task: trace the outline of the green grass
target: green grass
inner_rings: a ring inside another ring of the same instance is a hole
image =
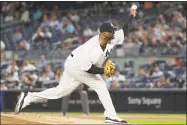
[[[131,124],[144,124],[142,125],[147,124],[165,124],[174,125],[172,124],[176,125],[179,124],[186,125],[186,120],[157,120],[149,119],[151,120],[146,119],[148,120],[129,120],[127,121]]]

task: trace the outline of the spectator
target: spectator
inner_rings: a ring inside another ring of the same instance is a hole
[[[50,32],[48,27],[45,27],[44,36],[44,38],[48,40],[52,38],[52,33]]]
[[[7,16],[5,18],[5,22],[13,22],[14,21],[14,17],[12,13],[10,11]]]
[[[74,22],[76,23],[79,22],[80,19],[79,14],[78,16],[76,12],[72,12],[71,16],[70,14],[70,19]]]
[[[0,62],[1,66],[6,63],[5,54],[4,49],[5,51],[5,45],[3,41],[0,42],[0,48],[1,46],[0,51]]]
[[[6,78],[6,82],[8,85],[7,84],[8,88],[17,88],[18,87],[19,77],[19,73],[18,75],[19,68],[17,67],[16,62],[12,62],[12,64],[8,66],[8,68],[6,70],[6,76],[5,80]]]
[[[20,28],[16,28],[16,30],[14,34],[13,38],[16,43],[22,40],[23,38],[23,36],[19,29]]]
[[[36,12],[34,12],[33,17],[34,20],[38,20],[41,19],[43,13],[42,12],[40,8],[39,9],[38,8]]]
[[[16,64],[18,64],[19,58],[19,57],[16,53],[14,56],[13,54],[12,60],[16,62]]]
[[[185,19],[182,14],[181,12],[176,12],[176,13],[173,19],[173,23],[174,27],[182,27],[182,25],[185,20]]]
[[[48,78],[49,76],[50,80],[54,79],[54,73],[51,69],[51,65],[49,64],[47,64],[45,68],[45,72],[46,72]]]
[[[179,58],[180,57],[176,57],[174,58],[176,65],[177,63],[177,66],[181,68],[182,67],[182,63]]]
[[[18,72],[19,70],[18,66],[17,66],[15,61],[13,61],[12,64],[7,67],[6,72],[8,74],[12,74],[12,79],[16,81],[19,81],[19,73]]]
[[[0,90],[8,90],[8,88],[5,83],[1,83]]]
[[[43,17],[43,22],[42,20],[41,26],[42,28],[47,27],[49,26],[50,22],[48,19],[48,15],[46,13]]]
[[[161,72],[159,66],[156,65],[154,68],[154,73],[153,71],[152,77],[160,77],[164,75],[162,71]]]
[[[151,26],[148,26],[146,30],[145,35],[148,36],[148,39],[152,39],[152,42],[155,42],[155,36],[153,28],[153,26],[149,25]]]
[[[44,70],[41,74],[40,78],[39,76],[39,81],[47,81],[51,79],[47,76],[47,75],[45,71]]]
[[[26,87],[27,88],[31,88],[32,90],[35,86],[38,79],[38,77],[34,71],[32,71],[24,70],[26,71],[22,72],[21,77],[21,79],[23,83],[23,87],[25,88]]]
[[[30,21],[30,15],[28,9],[23,10],[23,13],[22,13],[20,21],[24,23],[24,24],[28,24]]]
[[[2,41],[0,41],[0,45],[1,49],[0,47],[1,51],[4,51],[5,47],[5,43]]]
[[[163,88],[163,87],[160,81],[159,81],[155,84],[154,88]]]
[[[59,23],[58,19],[57,21],[57,17],[54,13],[52,16],[52,19],[49,24],[49,27],[56,28]]]
[[[11,7],[9,3],[10,2],[3,2],[1,8],[1,13],[2,11],[5,15],[6,14],[10,11],[10,7]]]
[[[136,87],[132,85],[134,84],[129,84],[129,81],[127,80],[126,79],[123,83],[122,81],[121,88],[133,88]]]
[[[149,62],[148,70],[150,74],[151,76],[154,71],[154,68],[156,64],[157,58],[153,57],[152,57],[148,60]]]
[[[61,13],[59,8],[58,5],[55,5],[53,9],[52,14],[57,15],[55,16],[60,17],[60,15]]]
[[[158,46],[157,40],[156,37],[153,37],[151,40],[151,44],[150,42],[149,47],[153,48],[157,48]]]
[[[33,37],[32,35],[32,40],[35,41],[39,41],[44,39],[45,35],[42,31],[42,28],[40,27],[39,26],[36,32],[37,33],[34,33]]]
[[[138,82],[139,81],[145,82],[146,80],[145,71],[143,67],[139,67],[139,71],[137,75],[135,76],[137,80],[138,78]]]
[[[22,40],[18,42],[17,43],[18,47],[18,51],[28,51],[30,49],[30,45],[26,40]]]
[[[31,64],[29,59],[26,59],[24,63],[23,69],[21,70],[26,71],[32,71],[36,70],[36,67],[32,64]]]
[[[165,83],[165,76],[163,76],[159,78],[161,79],[157,80],[159,81],[155,83],[155,88],[163,88],[163,84]]]
[[[19,83],[15,78],[13,75],[14,74],[9,73],[11,74],[7,74],[5,78],[6,85],[8,88],[9,89],[19,89]]]
[[[92,36],[95,34],[93,30],[87,25],[83,32],[83,36],[87,38],[91,37]]]
[[[71,21],[65,17],[63,17],[63,22],[65,27],[65,31],[69,34],[72,34],[75,30],[75,28]]]
[[[108,89],[110,89],[112,81],[112,79],[109,79],[106,75],[102,75],[102,77],[105,82]]]
[[[66,25],[66,30],[67,32],[72,34],[75,30],[75,28],[73,24],[69,22],[67,26]]]
[[[173,88],[174,87],[171,82],[169,77],[165,79],[165,83],[163,84],[163,88]]]
[[[180,87],[185,88],[187,87],[186,81],[187,82],[186,80],[187,76],[186,75],[186,71],[181,77],[181,81],[180,79],[179,84],[181,84],[183,85]]]
[[[154,88],[155,86],[156,85],[152,82],[150,83],[149,83],[145,86],[148,88]]]
[[[64,23],[63,24],[64,17],[62,17],[60,21],[58,23],[56,27],[56,30],[63,31]]]
[[[161,51],[162,54],[166,54],[170,51],[167,50],[169,50],[168,45],[166,40],[162,37],[159,41],[159,47]]]
[[[5,65],[7,61],[5,55],[5,53],[2,49],[0,52],[0,61],[1,67],[4,63]]]
[[[139,50],[141,52],[139,53],[143,53],[148,54],[146,52],[146,48],[148,48],[148,44],[149,44],[147,39],[143,36],[141,39],[142,41],[142,43]]]
[[[46,60],[44,55],[43,54],[40,58],[39,67],[41,69],[45,69],[46,65],[48,64],[47,60]]]
[[[160,39],[163,35],[164,33],[162,25],[159,23],[157,23],[153,30],[154,30],[155,38],[159,40],[160,40]]]
[[[158,20],[161,25],[164,25],[166,26],[167,25],[166,19],[167,18],[163,16],[165,15],[160,14],[162,15],[160,15]],[[165,25],[165,24],[166,24],[166,25]]]
[[[145,79],[146,83],[150,84],[151,82],[152,84],[151,75],[150,77],[150,72],[148,70],[145,74]]]
[[[24,60],[20,58],[19,55],[15,54],[15,56],[14,54],[12,58],[13,62],[16,62],[17,66],[20,67],[22,66],[22,61]]]
[[[125,81],[125,76],[121,74],[120,73],[120,72],[116,70],[114,73],[114,76],[111,78],[115,81],[116,81],[120,82]]]
[[[120,88],[120,83],[118,81],[114,80],[113,80],[111,84],[110,90],[111,89],[116,88]]]
[[[62,68],[57,68],[55,72],[54,79],[59,81],[61,76],[62,76],[63,72],[61,69]]]
[[[9,73],[14,73],[15,71],[18,77],[18,73],[19,69],[15,61],[13,61],[12,64],[7,67],[6,71],[9,75]]]

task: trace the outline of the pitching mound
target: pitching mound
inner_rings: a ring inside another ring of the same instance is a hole
[[[4,124],[102,124],[105,122],[102,120],[89,119],[88,117],[82,118],[66,117],[63,116],[59,114],[59,115],[40,114],[32,113],[21,113],[16,115],[13,113],[1,113],[1,123]]]

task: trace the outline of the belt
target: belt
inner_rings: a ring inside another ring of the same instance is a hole
[[[70,53],[71,57],[75,56],[71,53],[71,55]]]

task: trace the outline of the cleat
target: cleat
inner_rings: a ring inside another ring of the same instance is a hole
[[[22,91],[19,97],[18,101],[15,108],[15,114],[19,114],[22,108],[24,101],[25,98],[27,94],[23,92]]]
[[[127,121],[124,120],[119,118],[115,119],[107,117],[105,119],[105,123],[108,124],[127,124]]]

